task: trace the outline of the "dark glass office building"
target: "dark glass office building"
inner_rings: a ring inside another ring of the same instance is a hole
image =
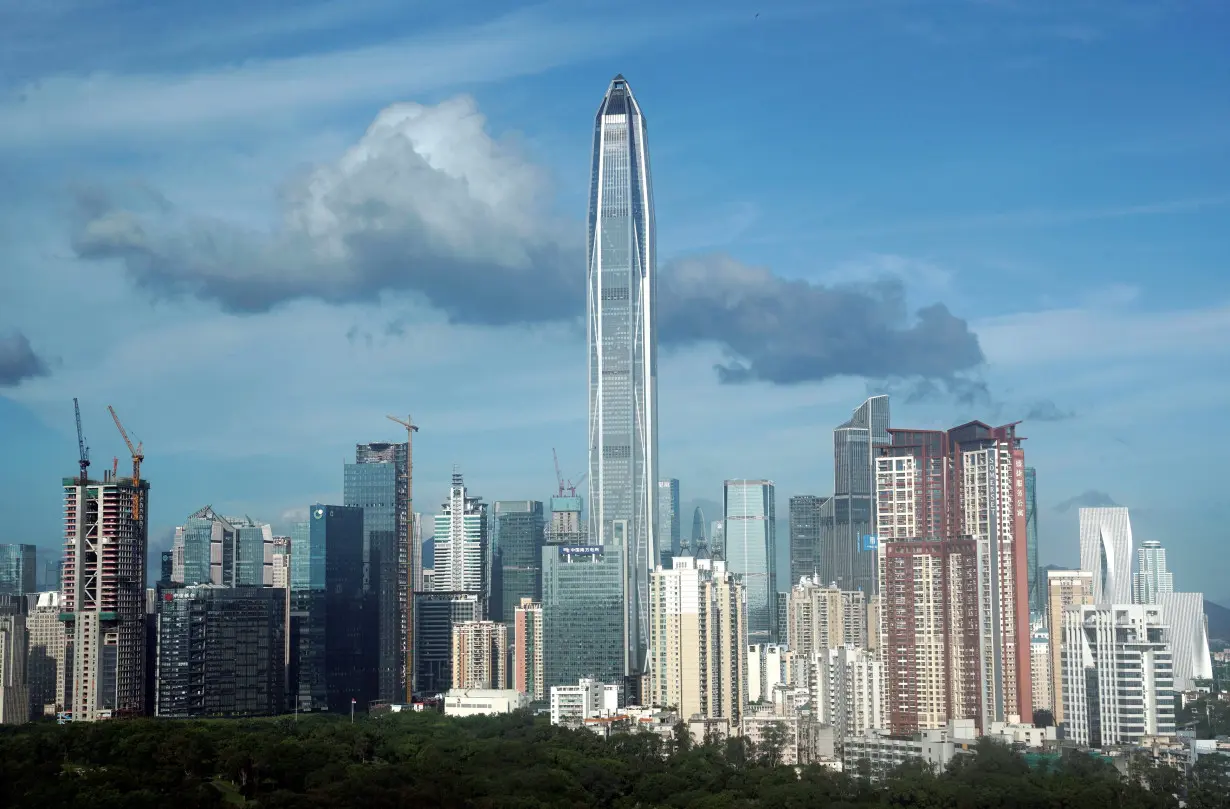
[[[436,591],[414,593],[414,674],[413,693],[417,696],[431,697],[447,692],[452,686],[452,632],[454,624],[483,619],[482,596],[479,592],[456,591]]]
[[[607,683],[621,682],[624,676],[626,647],[624,636],[623,582],[625,559],[623,546],[581,546],[549,545],[542,549],[542,592],[546,686],[574,684],[582,677],[592,677]]]
[[[493,601],[490,619],[512,623],[516,608],[523,598],[529,598],[536,603],[541,600],[541,563],[545,532],[544,506],[541,501],[496,501],[493,505],[495,521],[495,539],[497,559],[500,574],[498,582],[500,599],[499,604]]]
[[[802,577],[816,577],[821,566],[820,557],[822,508],[827,498],[813,495],[798,495],[790,497],[789,504],[790,567],[790,581],[786,583],[786,591],[797,584]]]
[[[38,592],[36,578],[37,566],[36,562],[37,550],[36,546],[28,544],[0,544],[0,594],[23,597],[29,593]]]
[[[291,676],[293,705],[300,711],[349,712],[352,698],[362,712],[377,698],[378,684],[379,642],[376,597],[364,588],[363,563],[363,508],[318,504],[311,506],[308,523],[295,526],[291,536],[291,619],[292,649]]]
[[[285,711],[285,602],[282,590],[258,587],[231,588],[208,584],[163,590],[158,608],[158,641],[156,714],[161,717],[178,718],[266,716]]]
[[[889,398],[885,395],[870,397],[855,411],[851,419],[834,430],[834,495],[821,505],[820,579],[826,583],[834,583],[843,590],[876,593],[876,561],[872,543],[864,538],[876,534],[875,475],[875,458],[881,449],[892,444],[888,430],[890,421]]]

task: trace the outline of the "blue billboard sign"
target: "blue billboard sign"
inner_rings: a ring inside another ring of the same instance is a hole
[[[879,539],[878,535],[873,535],[869,534],[862,537],[862,551],[868,551],[877,550],[879,546]]]

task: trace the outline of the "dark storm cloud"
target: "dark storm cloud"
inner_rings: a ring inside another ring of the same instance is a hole
[[[22,332],[14,332],[0,337],[0,387],[14,387],[26,380],[46,375],[50,372],[47,363],[35,353],[27,337]]]
[[[1075,417],[1075,412],[1061,409],[1052,400],[1041,400],[1031,404],[1024,417],[1025,421],[1055,422],[1068,420]]]
[[[1075,509],[1083,508],[1114,507],[1119,505],[1107,493],[1095,490],[1089,490],[1083,493],[1070,498],[1054,506],[1055,512],[1065,513]]]

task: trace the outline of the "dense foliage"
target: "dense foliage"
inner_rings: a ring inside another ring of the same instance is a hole
[[[58,726],[50,723],[0,729],[0,807],[192,808],[197,807],[366,807],[612,807],[770,807],[782,809],[851,809],[868,806],[989,808],[1096,807],[1143,809],[1178,807],[1177,799],[1163,788],[1149,791],[1141,774],[1131,782],[1099,760],[1077,752],[1048,767],[1031,767],[1005,747],[984,741],[973,756],[961,757],[948,772],[938,776],[917,765],[904,767],[878,785],[857,774],[836,774],[819,767],[776,766],[779,749],[756,750],[741,740],[697,748],[683,732],[666,741],[645,732],[604,740],[590,733],[557,728],[523,713],[510,716],[457,720],[434,714],[398,714],[351,722],[338,718],[182,722],[146,720]]]

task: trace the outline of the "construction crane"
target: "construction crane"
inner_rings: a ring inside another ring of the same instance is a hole
[[[73,398],[76,422],[76,426],[79,448],[80,485],[84,487],[88,485],[89,450],[84,438],[79,406],[78,399]]]
[[[420,428],[413,423],[412,416],[408,414],[405,420],[388,414],[387,418],[405,428],[407,433],[407,507],[406,524],[407,568],[407,583],[408,600],[405,617],[406,627],[404,635],[406,643],[405,656],[405,690],[407,702],[412,702],[415,682],[414,639],[414,625],[415,555],[420,551],[415,547],[414,528],[412,453],[413,435]]]
[[[132,480],[133,484],[132,511],[131,515],[134,520],[140,518],[140,469],[141,463],[144,459],[142,442],[134,446],[113,407],[108,406],[108,410],[129,450],[133,460],[133,471]]]
[[[568,482],[569,497],[575,497],[577,488],[584,482],[588,475],[588,470],[581,475],[581,477],[574,482],[570,480]]]
[[[558,497],[564,497],[567,486],[566,482],[562,475],[562,472],[555,448],[552,448],[556,478],[557,478],[558,492]]]

